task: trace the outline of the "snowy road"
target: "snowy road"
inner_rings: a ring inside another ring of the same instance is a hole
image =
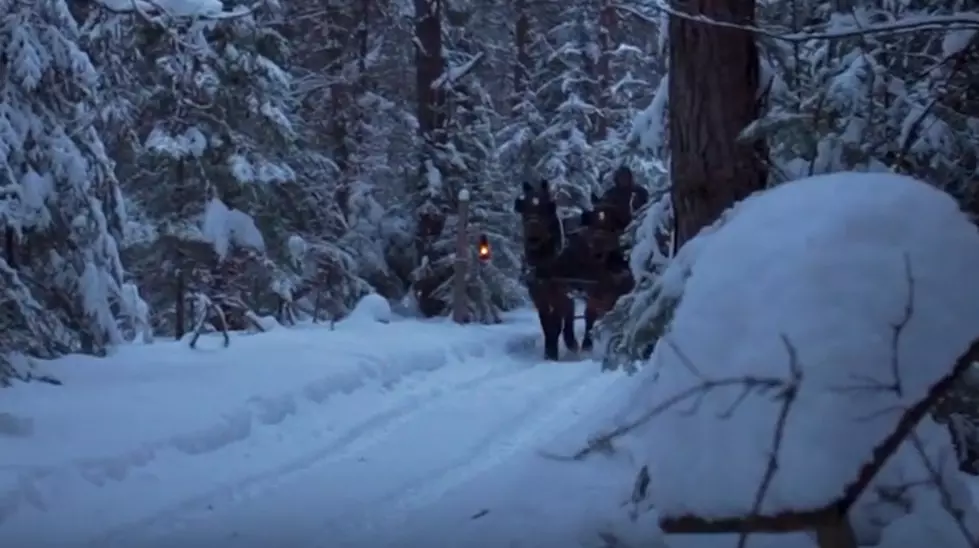
[[[409,323],[371,328],[374,333],[289,330],[235,341],[229,351],[189,352],[175,345],[171,358],[155,348],[152,358],[136,347],[100,371],[90,363],[82,378],[78,363],[61,371],[67,387],[85,381],[92,385],[66,395],[64,388],[32,387],[32,393],[13,393],[7,404],[36,420],[33,437],[0,440],[13,450],[0,455],[0,490],[0,546],[42,541],[45,546],[105,546],[350,547],[402,546],[405,538],[436,545],[540,545],[540,539],[519,528],[534,494],[558,495],[568,477],[541,472],[539,449],[586,418],[627,379],[621,375],[602,374],[596,361],[540,363],[535,320],[519,314],[504,326],[472,327]],[[255,359],[259,351],[266,356],[290,355],[290,362],[272,369]],[[157,360],[154,365],[120,365],[135,357]],[[374,348],[365,343],[383,335],[390,346]],[[323,369],[324,354],[346,367]],[[76,432],[80,424],[102,424],[102,430]],[[249,355],[253,363],[232,362]],[[580,494],[582,484],[567,489]]]
[[[220,546],[377,546],[394,540],[385,536],[403,531],[406,524],[433,517],[425,511],[447,494],[493,471],[520,453],[533,453],[536,442],[561,430],[608,389],[614,377],[599,374],[593,362],[533,366],[516,360],[501,365],[499,356],[468,362],[465,368],[432,373],[415,387],[399,391],[390,406],[364,413],[351,427],[325,445],[311,443],[307,451],[284,466],[259,472],[247,481],[203,494],[95,543],[101,546],[185,546],[189,543]],[[474,506],[468,514],[475,514],[481,509]],[[156,537],[156,543],[147,543],[148,537]]]

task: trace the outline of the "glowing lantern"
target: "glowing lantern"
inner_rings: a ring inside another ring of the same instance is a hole
[[[486,235],[481,235],[479,241],[477,250],[479,259],[484,262],[489,260],[491,256],[491,248]]]

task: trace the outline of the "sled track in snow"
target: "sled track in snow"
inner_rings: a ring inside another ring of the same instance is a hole
[[[529,369],[549,366],[525,359],[521,356],[512,358],[500,368],[493,367],[475,376],[444,385],[424,388],[418,392],[395,396],[403,391],[395,388],[391,395],[398,401],[395,405],[367,415],[325,444],[296,456],[284,464],[260,471],[185,499],[147,517],[103,531],[83,544],[90,547],[131,546],[134,540],[144,539],[148,536],[159,538],[178,531],[207,517],[213,507],[233,506],[259,496],[281,485],[297,474],[312,467],[338,462],[357,457],[383,442],[403,424],[411,420],[418,412],[429,408],[448,397],[479,389],[489,383],[526,373]],[[456,369],[470,366],[474,362],[489,362],[491,358],[477,358],[468,363],[459,364]],[[525,347],[525,343],[517,342],[516,347]],[[426,376],[439,373],[429,371]],[[546,386],[542,391],[554,389]]]
[[[584,369],[562,384],[545,386],[532,392],[533,396],[520,412],[497,424],[489,431],[481,443],[450,460],[441,470],[415,479],[406,485],[391,491],[382,497],[362,502],[361,508],[330,522],[329,529],[316,538],[339,538],[338,544],[348,537],[355,542],[363,538],[360,534],[365,531],[403,531],[413,511],[435,503],[446,493],[483,475],[540,440],[542,435],[555,432],[557,428],[568,423],[568,417],[586,396],[602,393],[600,389],[608,384],[609,376],[597,375],[593,369]],[[368,513],[363,512],[363,508],[373,508],[379,510]],[[366,516],[380,516],[380,519],[364,518]]]

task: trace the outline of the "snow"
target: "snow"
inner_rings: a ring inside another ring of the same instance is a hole
[[[942,43],[943,58],[947,59],[957,55],[965,50],[975,38],[979,31],[972,29],[957,29],[945,33]]]
[[[947,428],[927,419],[916,429],[911,442],[905,444],[887,463],[875,479],[871,496],[864,497],[851,513],[850,520],[861,545],[876,545],[882,548],[904,548],[908,546],[918,546],[927,538],[930,545],[946,548],[969,548],[974,546],[956,523],[951,512],[961,512],[962,524],[974,539],[979,531],[979,515],[976,511],[975,498],[971,491],[979,486],[975,478],[964,480],[966,476],[958,471],[958,461],[951,447],[951,438]],[[901,493],[895,501],[894,493]]]
[[[54,198],[55,194],[54,183],[49,176],[43,176],[28,167],[21,179],[18,191],[23,215],[25,219],[29,220],[38,228],[44,229],[48,227],[52,221],[50,212],[46,207],[48,202]]]
[[[649,105],[635,117],[627,138],[628,142],[637,142],[644,150],[659,154],[666,142],[665,130],[666,126],[666,107],[668,99],[668,75],[661,78]]]
[[[98,0],[100,4],[113,11],[120,12],[137,10],[146,13],[155,13],[161,11],[171,16],[181,17],[200,16],[212,16],[220,14],[225,10],[222,0],[153,0],[152,2],[140,0]]]
[[[258,250],[265,250],[264,240],[253,219],[247,214],[241,211],[230,209],[218,198],[214,198],[209,201],[205,211],[202,226],[203,235],[214,247],[215,251],[221,259],[226,257],[232,245],[246,247]]]
[[[198,128],[192,127],[186,130],[182,135],[174,136],[162,127],[155,127],[147,137],[144,147],[148,150],[175,158],[182,158],[186,156],[201,157],[208,146],[207,138]]]
[[[302,237],[296,234],[289,235],[287,242],[287,247],[290,259],[295,263],[298,264],[304,259],[309,249],[309,245]]]
[[[485,472],[516,452],[531,452],[538,435],[572,420],[586,390],[596,396],[617,379],[600,373],[596,362],[539,367],[534,357],[519,357],[529,338],[536,340],[539,327],[533,314],[517,313],[496,326],[459,326],[450,322],[406,320],[385,325],[376,323],[332,331],[324,326],[308,325],[253,335],[236,335],[226,350],[217,337],[206,336],[194,352],[183,341],[123,346],[110,358],[72,356],[44,364],[41,371],[63,381],[63,387],[34,382],[5,390],[0,412],[0,545],[111,545],[142,546],[152,537],[178,534],[177,524],[211,507],[213,521],[191,531],[197,535],[224,533],[227,519],[244,535],[268,535],[269,517],[247,520],[248,512],[262,509],[273,517],[289,508],[298,525],[319,526],[322,534],[305,539],[313,544],[321,540],[325,519],[335,519],[350,534],[362,534],[370,499],[400,486],[402,510],[436,500],[441,492]],[[392,520],[401,506],[389,505]],[[290,502],[274,511],[281,498]]]
[[[393,316],[390,303],[382,296],[376,293],[370,293],[361,298],[350,313],[340,324],[342,327],[358,327],[366,323],[387,323],[391,322]]]
[[[445,87],[446,85],[451,86],[475,68],[475,67],[483,58],[485,54],[480,52],[464,63],[458,66],[454,66],[450,67],[431,83],[431,89],[435,90]]]
[[[651,500],[662,516],[734,517],[753,513],[755,498],[765,476],[780,412],[789,413],[777,446],[778,466],[759,507],[762,513],[820,508],[837,499],[884,437],[892,432],[903,409],[923,398],[979,333],[979,289],[970,279],[979,266],[979,234],[949,196],[924,183],[893,174],[845,173],[801,179],[752,196],[732,209],[717,224],[687,244],[665,276],[685,285],[669,331],[655,350],[619,420],[641,422],[629,437],[636,461],[650,464]],[[638,419],[673,398],[680,401],[645,422]],[[896,325],[904,323],[897,344],[892,344]],[[895,371],[901,389],[894,391]]]

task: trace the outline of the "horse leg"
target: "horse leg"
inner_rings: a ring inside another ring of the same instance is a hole
[[[528,287],[532,302],[538,314],[539,321],[545,340],[545,347],[548,335],[550,310],[547,301],[546,294],[538,284],[534,284]]]
[[[578,352],[579,348],[575,333],[575,304],[573,299],[566,293],[561,296],[562,309],[563,307],[561,318],[563,325],[563,337],[566,348],[571,352]]]
[[[591,334],[594,325],[599,315],[599,305],[598,300],[592,293],[588,293],[586,301],[585,316],[585,327],[582,344],[582,349],[586,351],[591,351],[593,347],[593,342]]]
[[[548,307],[546,315],[542,315],[542,323],[544,332],[545,360],[556,361],[559,359],[559,342],[561,331],[561,315],[552,307]]]
[[[544,338],[545,360],[557,360],[559,353],[558,345],[561,332],[561,319],[556,310],[551,289],[545,285],[537,283],[531,286],[530,291],[531,297],[537,311]]]

